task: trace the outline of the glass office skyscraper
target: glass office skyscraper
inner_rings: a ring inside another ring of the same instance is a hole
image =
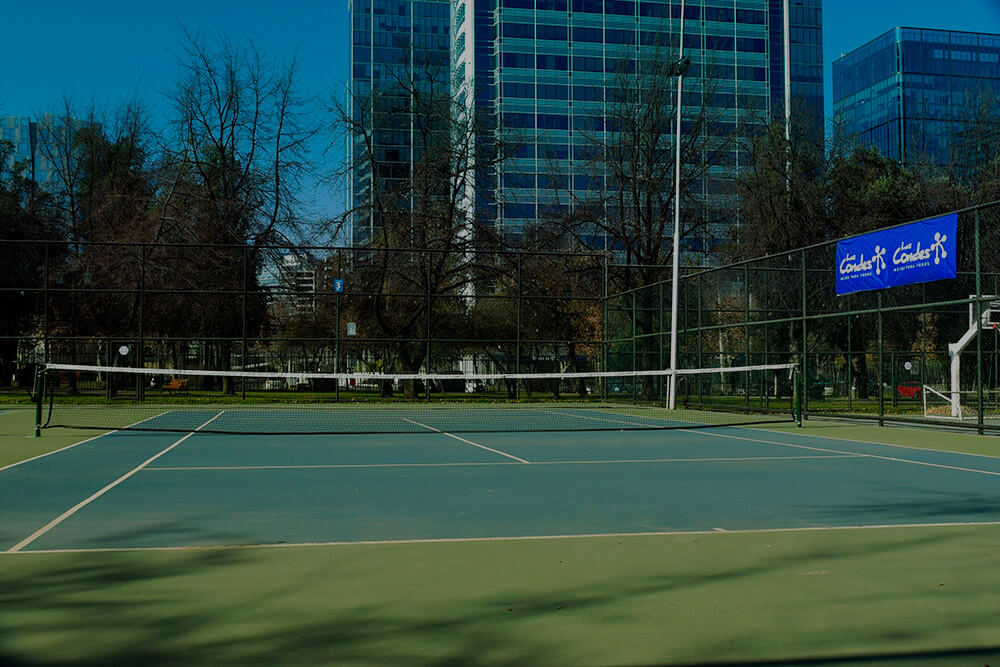
[[[350,7],[352,27],[350,101],[353,122],[378,124],[366,138],[374,143],[370,150],[383,172],[373,179],[369,165],[351,160],[352,168],[349,199],[352,207],[360,211],[352,217],[350,243],[360,245],[367,243],[377,222],[374,213],[365,208],[373,182],[392,188],[393,181],[408,178],[412,162],[420,157],[414,154],[413,116],[407,113],[406,88],[434,69],[439,69],[446,86],[450,47],[449,38],[450,0],[353,0]],[[356,145],[366,137],[355,134],[347,138],[349,156],[368,148]],[[373,109],[376,100],[383,110]]]
[[[682,21],[680,0],[452,0],[449,25],[453,84],[487,128],[516,133],[519,145],[517,153],[477,183],[474,200],[482,209],[481,216],[492,221],[505,234],[516,235],[536,221],[566,213],[600,187],[600,175],[586,168],[597,135],[612,139],[615,130],[606,112],[625,73],[641,70],[645,59],[676,57]],[[787,91],[809,105],[821,129],[823,104],[821,0],[689,0],[684,6],[684,51],[692,63],[685,77],[684,117],[696,116],[703,107],[709,106],[715,123],[704,131],[725,134],[751,115],[759,122],[783,118]],[[734,148],[700,180],[707,198],[733,196],[732,178],[744,158]],[[704,239],[684,239],[690,249],[709,248],[722,229],[706,229]],[[595,237],[595,246],[607,241]]]
[[[31,178],[43,188],[53,188],[57,178],[55,166],[49,158],[49,151],[45,150],[46,128],[51,126],[54,121],[50,114],[44,114],[41,123],[32,120],[28,117],[14,116],[0,117],[0,139],[10,142],[13,146],[13,151],[8,160],[8,168],[19,162],[25,165],[24,175]]]
[[[874,147],[887,156],[905,163],[929,161],[943,166],[951,161],[952,141],[961,130],[979,93],[1000,94],[1000,35],[898,27],[834,61],[833,68],[834,117],[840,131],[860,144]]]

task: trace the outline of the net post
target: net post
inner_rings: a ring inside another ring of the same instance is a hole
[[[803,374],[798,367],[793,370],[793,391],[795,403],[795,420],[798,428],[803,428]]]
[[[35,409],[34,437],[41,437],[42,415],[42,407],[44,392],[44,365],[38,365],[35,370],[35,374],[33,386]]]

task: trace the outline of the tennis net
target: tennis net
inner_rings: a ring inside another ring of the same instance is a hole
[[[50,364],[40,371],[39,388],[47,409],[40,410],[39,427],[253,434],[299,434],[633,430],[690,428],[795,421],[795,364],[670,371],[550,373],[408,374],[354,373],[284,373],[264,371],[213,371]],[[669,409],[670,376],[677,374],[675,408]]]

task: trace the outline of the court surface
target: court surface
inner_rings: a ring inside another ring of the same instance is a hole
[[[429,430],[422,433],[290,436],[201,433],[113,432],[56,452],[0,469],[0,551],[34,551],[478,539],[916,525],[1000,522],[1000,458],[944,452],[823,437],[804,432],[727,427],[672,431],[535,432],[462,434]]]

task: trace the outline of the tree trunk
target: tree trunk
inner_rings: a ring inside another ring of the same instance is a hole
[[[0,386],[9,386],[13,379],[16,369],[16,363],[17,339],[5,339],[0,342]]]
[[[857,392],[858,399],[869,399],[868,384],[868,377],[869,373],[866,355],[862,353],[856,357],[857,362],[855,369],[855,380]]]

